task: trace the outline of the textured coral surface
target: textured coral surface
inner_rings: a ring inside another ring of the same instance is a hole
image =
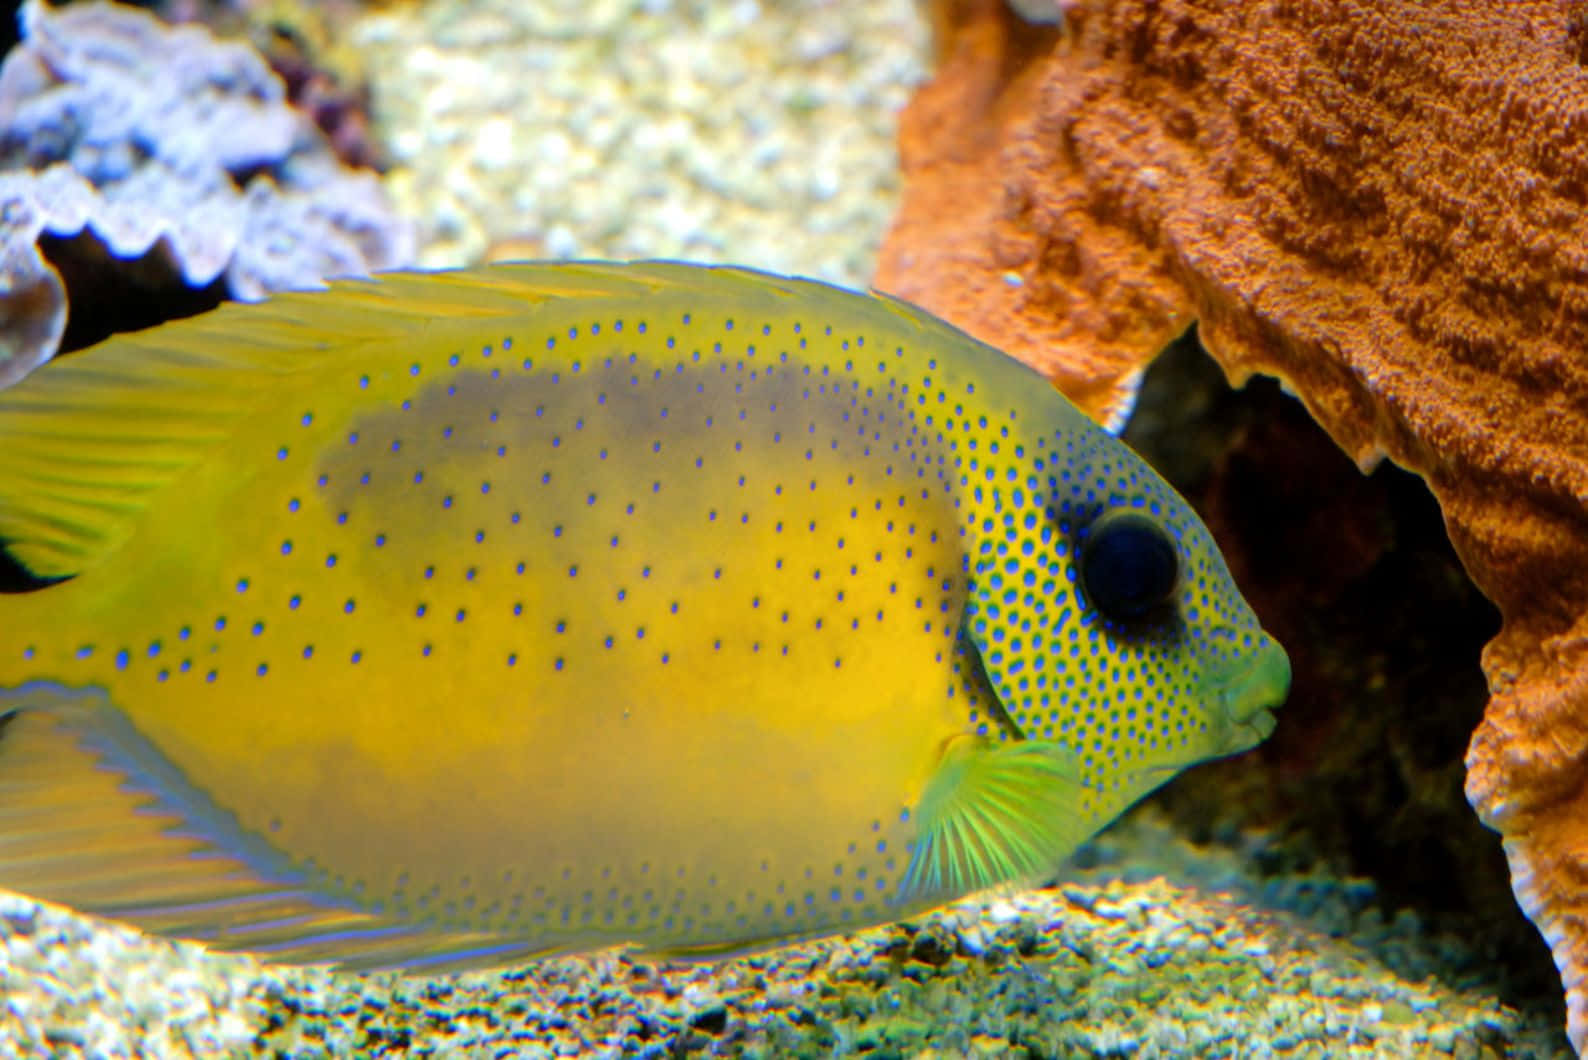
[[[200,27],[171,28],[128,4],[84,3],[61,8],[30,0],[19,10],[23,41],[0,65],[0,387],[15,381],[58,350],[212,306],[222,293],[192,297],[212,286],[243,300],[408,263],[413,257],[413,231],[390,207],[375,174],[343,167],[309,117],[289,105],[284,85],[259,55],[245,44],[219,40]]]
[[[1503,832],[1518,899],[1550,943],[1565,980],[1573,1044],[1588,1047],[1588,435],[1588,12],[1571,2],[1465,0],[1103,0],[1077,5],[1063,30],[1025,25],[999,0],[953,0],[937,5],[939,72],[907,111],[901,136],[908,188],[877,282],[1044,366],[1090,350],[1078,373],[1054,373],[1096,411],[1115,405],[1143,361],[1191,319],[1234,380],[1261,371],[1284,378],[1341,446],[1367,467],[1384,455],[1424,476],[1438,498],[1453,542],[1476,582],[1501,608],[1505,627],[1483,654],[1492,698],[1469,751],[1467,793],[1485,821]]]

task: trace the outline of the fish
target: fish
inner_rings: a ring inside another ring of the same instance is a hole
[[[895,921],[971,892],[1050,880],[1077,846],[1179,770],[1253,747],[1271,732],[1291,678],[1286,652],[1260,627],[1201,519],[1140,457],[1088,419],[1036,372],[901,300],[737,267],[589,262],[387,274],[169,322],[55,361],[0,395],[0,541],[15,571],[0,601],[0,886],[168,935],[280,962],[431,974],[613,946],[662,955],[708,957]]]

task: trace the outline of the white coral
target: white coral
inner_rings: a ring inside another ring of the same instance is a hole
[[[317,128],[287,103],[281,81],[250,46],[216,39],[202,26],[168,27],[144,11],[108,2],[81,3],[58,9],[30,0],[20,13],[24,40],[0,66],[0,292],[0,387],[14,382],[55,353],[64,331],[67,294],[59,274],[38,248],[39,236],[92,236],[111,259],[157,265],[189,287],[204,288],[222,276],[232,297],[258,300],[273,291],[313,286],[328,278],[408,265],[414,254],[412,228],[394,214],[375,175],[342,167]]]

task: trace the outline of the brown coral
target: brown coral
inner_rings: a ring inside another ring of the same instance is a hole
[[[1204,341],[1237,382],[1256,370],[1283,377],[1341,446],[1366,467],[1384,455],[1422,474],[1440,501],[1451,538],[1474,580],[1503,611],[1504,629],[1483,653],[1492,698],[1469,750],[1467,794],[1485,821],[1502,832],[1519,901],[1552,946],[1567,989],[1570,1037],[1580,1051],[1588,1047],[1588,69],[1588,24],[1577,3],[1465,0],[1100,0],[1077,6],[1063,32],[1026,26],[999,0],[949,0],[938,5],[939,73],[910,106],[901,134],[908,189],[877,282],[1046,367],[1095,410],[1108,408],[1165,338],[1196,318]],[[1077,351],[1089,354],[1078,373],[1056,368]]]

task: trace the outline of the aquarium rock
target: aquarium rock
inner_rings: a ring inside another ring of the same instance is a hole
[[[342,167],[311,120],[287,104],[281,81],[247,44],[218,40],[200,26],[167,27],[145,11],[108,2],[82,3],[59,9],[31,0],[21,8],[22,41],[0,68],[0,386],[13,382],[55,353],[61,341],[74,276],[114,268],[140,291],[171,284],[203,289],[218,282],[229,297],[258,300],[273,291],[317,285],[322,279],[406,265],[413,256],[412,233],[390,206],[375,174]]]
[[[1356,4],[1094,0],[1071,11],[1065,36],[1041,39],[1000,0],[940,4],[943,66],[906,111],[901,135],[908,187],[883,257],[878,283],[1039,364],[1091,345],[1100,357],[1056,378],[1098,409],[1129,387],[1133,371],[1194,318],[1204,342],[1237,383],[1254,371],[1279,375],[1363,468],[1386,456],[1423,476],[1440,501],[1451,539],[1476,584],[1501,608],[1505,626],[1482,655],[1492,697],[1468,753],[1467,795],[1484,820],[1503,834],[1517,898],[1552,947],[1567,990],[1571,1037],[1580,1050],[1588,1041],[1588,699],[1588,153],[1581,148],[1588,117],[1588,22],[1568,3],[1455,1],[1437,7],[1381,0]]]
[[[1559,1037],[1484,994],[1394,972],[1368,952],[1294,917],[1155,879],[1134,885],[1111,881],[982,896],[897,925],[716,962],[651,962],[613,951],[583,957],[549,958],[506,972],[429,978],[339,975],[322,969],[262,965],[247,957],[207,956],[193,946],[145,939],[115,926],[95,930],[51,907],[0,897],[0,1054],[109,1057],[209,1055],[315,1057],[398,1053],[411,1056],[789,1057],[1374,1057],[1560,1057]]]
[[[1008,0],[1009,6],[1028,22],[1037,23],[1057,23],[1062,21],[1064,16],[1063,12],[1068,0]]]
[[[914,0],[735,0],[566,0],[530,4],[515,0],[471,0],[467,3],[376,5],[348,31],[373,83],[376,126],[393,162],[387,186],[420,228],[424,267],[449,267],[516,258],[657,257],[733,263],[864,286],[897,197],[896,115],[925,71],[929,36]]]

